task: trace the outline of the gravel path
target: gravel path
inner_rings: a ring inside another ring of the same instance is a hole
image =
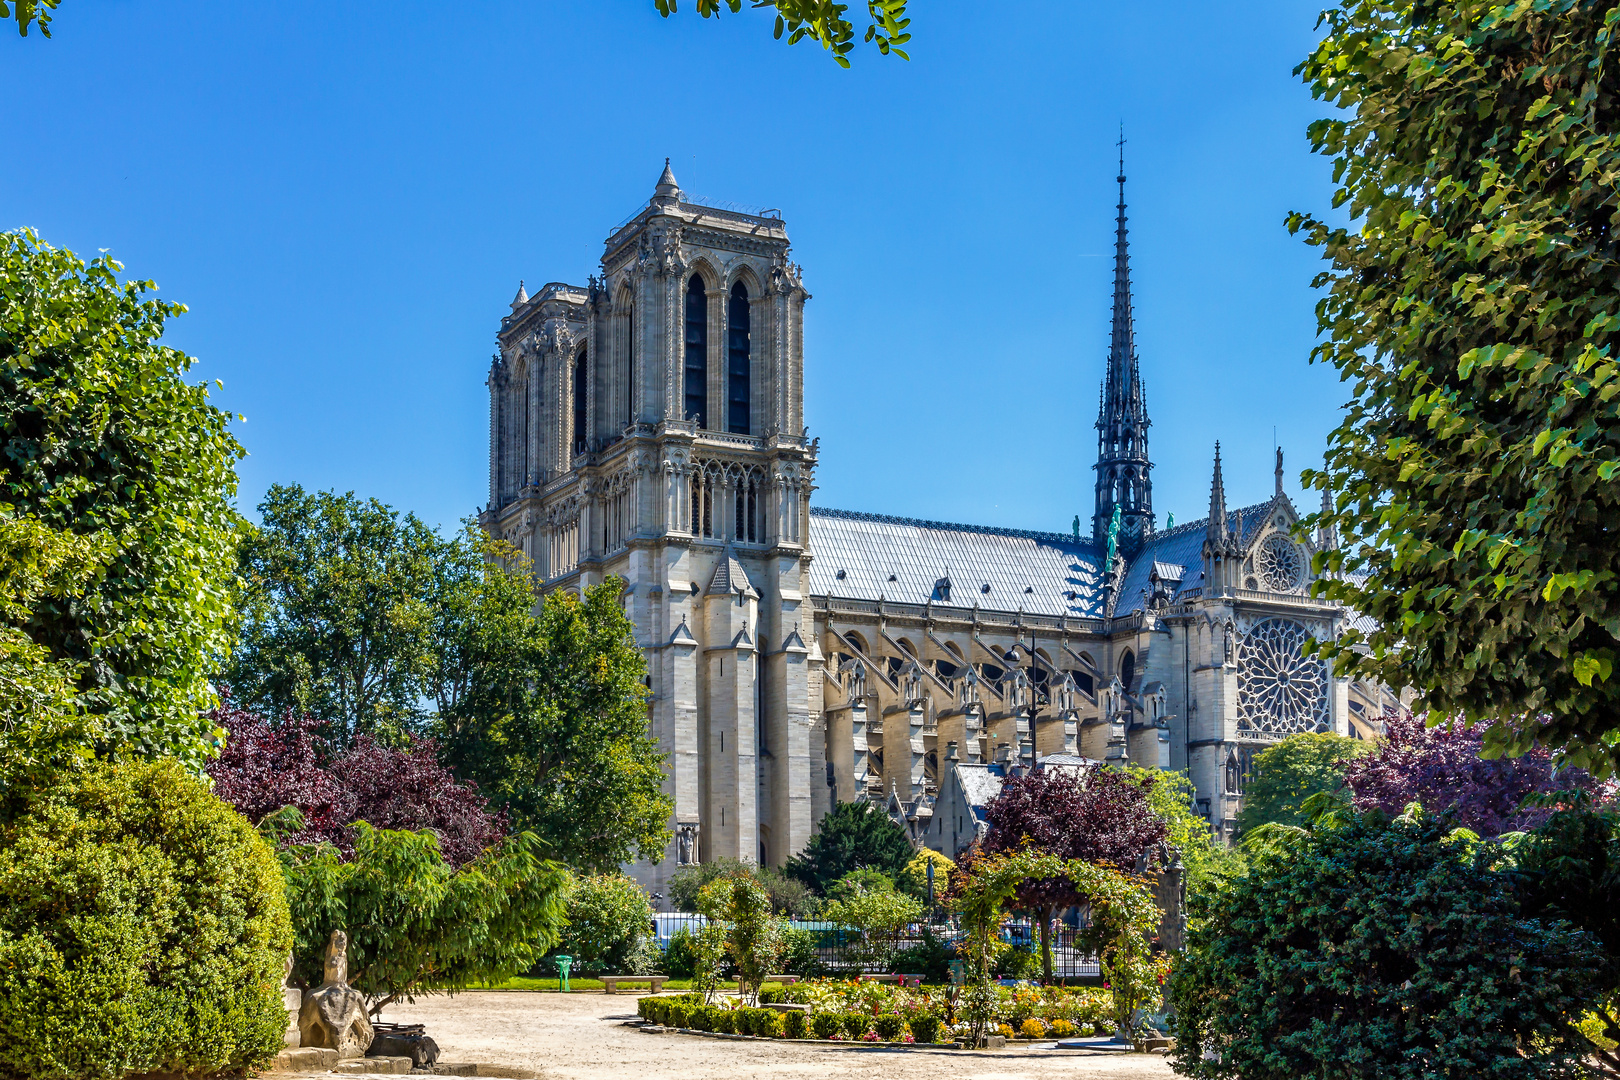
[[[871,1076],[889,1080],[940,1080],[954,1075],[975,1080],[1049,1080],[1072,1077],[1082,1080],[1156,1080],[1175,1076],[1161,1055],[1043,1049],[1037,1044],[983,1052],[939,1050],[909,1051],[831,1047],[780,1041],[740,1041],[670,1034],[652,1035],[622,1024],[635,1018],[636,996],[624,993],[465,992],[450,998],[435,997],[387,1008],[382,1020],[423,1024],[441,1047],[444,1061],[477,1061],[533,1069],[549,1080],[592,1080],[617,1076],[641,1080],[741,1080],[762,1076],[816,1080]]]

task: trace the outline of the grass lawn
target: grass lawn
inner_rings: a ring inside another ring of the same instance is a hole
[[[495,990],[509,990],[557,992],[561,989],[558,978],[535,978],[520,976],[484,988]],[[574,992],[593,991],[602,992],[605,985],[598,979],[579,977],[569,977],[570,990]],[[691,989],[691,980],[671,979],[664,983],[665,991],[685,991]],[[618,993],[645,993],[649,989],[647,984],[621,984]],[[718,988],[724,991],[736,989],[736,982],[721,982]]]

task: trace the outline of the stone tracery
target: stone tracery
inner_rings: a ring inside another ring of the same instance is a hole
[[[1243,637],[1238,652],[1238,716],[1240,730],[1277,735],[1324,730],[1328,719],[1328,677],[1324,662],[1302,652],[1309,633],[1300,623],[1280,618],[1267,618],[1257,622]]]

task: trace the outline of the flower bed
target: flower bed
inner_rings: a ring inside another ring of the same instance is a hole
[[[649,1022],[677,1028],[775,1038],[919,1044],[955,1041],[966,1027],[952,1023],[957,1017],[957,988],[949,986],[905,988],[890,984],[814,979],[786,986],[767,986],[761,993],[762,1003],[781,1002],[808,1005],[808,1011],[779,1012],[768,1008],[749,1008],[734,999],[705,1004],[700,994],[648,996],[638,1000],[638,1012]],[[1108,1034],[1111,1002],[1108,990],[1039,986],[999,987],[995,1022],[1008,1038],[1063,1038],[1087,1033]]]

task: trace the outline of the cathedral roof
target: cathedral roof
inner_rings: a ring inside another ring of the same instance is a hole
[[[1115,606],[1115,615],[1122,615],[1144,608],[1150,585],[1150,576],[1156,564],[1160,564],[1160,578],[1169,579],[1162,564],[1173,564],[1183,567],[1176,595],[1189,588],[1201,587],[1203,583],[1202,550],[1207,531],[1208,518],[1178,524],[1174,529],[1154,534],[1143,546],[1126,570]],[[1275,501],[1274,497],[1259,504],[1228,512],[1228,522],[1235,529],[1238,516],[1242,518],[1243,535],[1240,542],[1246,547],[1264,525]]]
[[[1078,539],[1066,534],[948,523],[811,507],[811,590],[814,595],[957,607],[1058,616],[1101,617],[1101,554],[1089,537]]]
[[[710,594],[741,593],[745,595],[757,595],[745,571],[729,547],[718,564],[707,591]]]

